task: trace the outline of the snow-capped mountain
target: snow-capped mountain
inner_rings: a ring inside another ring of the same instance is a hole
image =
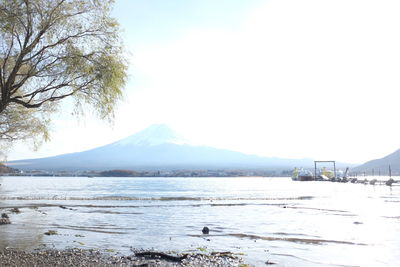
[[[179,144],[177,145],[189,144],[189,141],[177,133],[166,125],[162,124],[155,124],[147,128],[142,131],[123,139],[112,144],[112,145],[117,146],[128,146],[126,145],[135,146],[133,145],[142,146],[154,146],[162,144]]]
[[[54,170],[58,171],[63,170],[105,170],[116,169],[139,170],[160,170],[183,169],[208,169],[281,168],[290,168],[296,166],[312,166],[312,159],[286,159],[261,157],[253,155],[249,155],[239,152],[215,148],[204,146],[194,145],[165,125],[153,125],[142,131],[114,143],[86,151],[38,159],[31,159],[15,161],[10,162],[10,166],[15,166],[20,169],[25,170]]]

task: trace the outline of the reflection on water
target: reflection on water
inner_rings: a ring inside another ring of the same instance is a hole
[[[268,261],[287,266],[396,266],[400,257],[400,187],[377,186],[358,184],[346,184],[322,182],[295,182],[284,178],[68,178],[19,177],[4,177],[0,183],[0,207],[10,215],[12,225],[0,225],[0,246],[32,248],[45,244],[49,246],[112,249],[128,254],[131,247],[186,251],[205,247],[209,250],[231,251],[245,254],[246,261],[262,267]],[[210,227],[210,235],[204,235],[200,232],[204,225]],[[14,214],[8,210],[13,207],[19,207],[22,213]],[[47,230],[55,230],[59,235],[45,236]]]

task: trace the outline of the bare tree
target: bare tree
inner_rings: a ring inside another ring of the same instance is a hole
[[[122,89],[125,84],[127,64],[123,57],[123,51],[120,39],[118,23],[110,15],[111,7],[114,1],[87,0],[0,0],[0,140],[9,140],[24,139],[38,133],[43,137],[47,136],[49,114],[55,110],[58,102],[67,97],[73,97],[78,107],[87,104],[93,108],[101,118],[112,118],[115,105],[122,95]]]

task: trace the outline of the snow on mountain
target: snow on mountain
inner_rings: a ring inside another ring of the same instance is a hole
[[[190,143],[184,138],[165,125],[160,124],[153,125],[135,134],[116,142],[89,150],[85,151],[38,159],[29,159],[10,162],[20,169],[25,170],[41,169],[42,170],[102,170],[121,169],[136,170],[189,169],[258,168],[290,168],[294,166],[301,166],[305,167],[313,165],[310,159],[301,159],[303,160],[289,159],[269,158],[252,155],[248,155],[240,152],[214,148],[206,146],[201,146]]]
[[[135,134],[114,143],[111,145],[118,146],[134,145],[141,146],[154,146],[162,144],[178,144],[180,145],[185,144],[189,144],[188,140],[178,134],[166,125],[162,124],[155,124]]]

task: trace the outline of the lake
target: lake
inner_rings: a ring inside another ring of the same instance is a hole
[[[273,266],[397,266],[400,261],[400,186],[393,186],[333,183],[329,182],[296,182],[286,178],[263,178],[259,177],[231,178],[101,178],[67,177],[0,177],[0,210],[9,214],[12,224],[0,226],[0,246],[27,249],[46,247],[65,248],[70,247],[93,248],[125,254],[131,254],[131,247],[166,251],[191,252],[232,251],[242,256],[246,262],[258,266],[264,266],[267,261],[277,263]],[[209,227],[210,233],[204,236],[201,229],[205,226]],[[8,210],[17,206],[22,213],[12,213]],[[57,231],[57,235],[43,235],[50,230]]]

